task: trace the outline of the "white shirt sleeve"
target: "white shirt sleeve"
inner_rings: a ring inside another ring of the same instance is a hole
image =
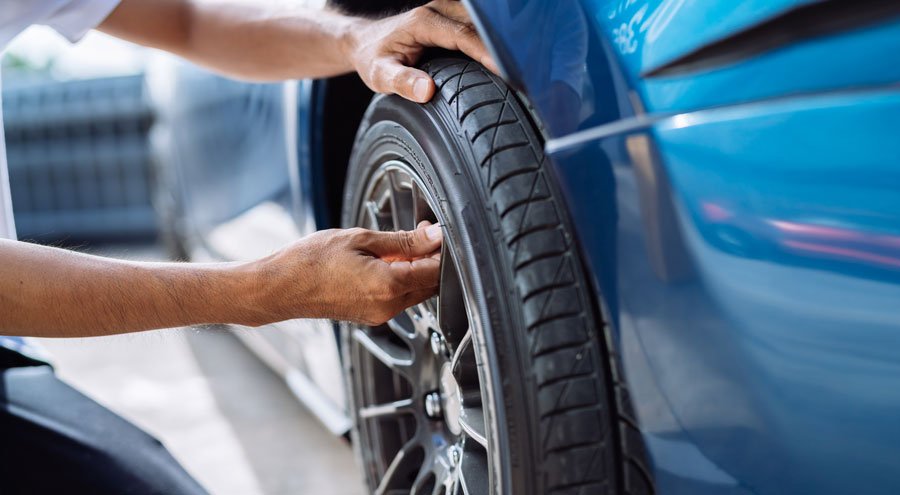
[[[8,176],[2,118],[2,109],[0,109],[0,239],[16,239],[16,233],[12,209],[12,204]],[[3,88],[0,88],[1,93]]]
[[[4,46],[18,34],[32,24],[41,24],[48,25],[73,42],[77,41],[91,29],[97,26],[108,16],[121,0],[2,0],[3,5],[0,9],[0,47]]]

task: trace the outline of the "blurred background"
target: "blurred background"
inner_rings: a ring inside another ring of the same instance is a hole
[[[143,75],[153,53],[98,33],[90,33],[79,45],[72,45],[48,27],[33,27],[14,40],[3,57],[3,107],[10,177],[17,228],[21,239],[66,243],[152,240],[157,229],[150,197],[151,169],[148,137],[154,118],[144,91]]]
[[[160,222],[154,208],[155,171],[151,137],[157,112],[150,102],[146,83],[149,71],[174,63],[168,56],[92,32],[74,46],[49,28],[33,27],[14,40],[2,57],[2,98],[13,205],[20,240],[58,245],[100,255],[143,260],[167,260],[173,251],[163,247]],[[357,494],[363,492],[349,446],[329,433],[300,404],[281,380],[237,341],[231,328],[190,328],[106,338],[41,340],[60,376],[91,397],[161,439],[193,475],[212,493],[245,495],[303,493]],[[227,98],[212,104],[228,105]]]

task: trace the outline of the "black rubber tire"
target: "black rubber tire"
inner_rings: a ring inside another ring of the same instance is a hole
[[[430,103],[421,106],[394,96],[376,96],[362,121],[351,158],[344,203],[343,226],[350,226],[368,178],[380,161],[403,154],[439,201],[446,235],[462,253],[461,265],[479,285],[476,290],[485,325],[482,345],[486,345],[492,362],[483,364],[497,371],[499,393],[500,449],[503,494],[570,494],[653,493],[652,483],[640,452],[643,447],[633,422],[620,414],[616,403],[628,398],[611,368],[612,357],[605,351],[605,328],[599,317],[575,244],[563,200],[552,179],[541,143],[530,119],[517,97],[501,80],[475,62],[459,58],[442,58],[425,63],[422,68],[433,76],[439,90]],[[622,450],[628,444],[634,444],[634,456]]]

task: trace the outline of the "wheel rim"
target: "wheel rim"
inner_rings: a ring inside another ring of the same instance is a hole
[[[467,302],[468,290],[461,284],[453,254],[452,242],[445,236],[442,252],[440,295],[405,311],[384,325],[377,327],[349,325],[349,357],[352,363],[351,404],[354,412],[358,446],[370,484],[376,494],[461,494],[472,495],[489,493],[493,473],[491,432],[494,428],[485,419],[484,409],[491,404],[485,373],[479,364],[480,354],[472,323],[480,320]],[[357,225],[376,230],[411,230],[422,220],[443,221],[437,214],[436,203],[414,171],[404,162],[393,160],[380,165],[370,179],[357,214]]]

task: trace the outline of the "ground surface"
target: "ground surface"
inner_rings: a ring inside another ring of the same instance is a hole
[[[178,460],[214,495],[298,495],[310,494],[355,495],[364,493],[351,450],[343,440],[335,438],[297,401],[279,377],[252,355],[227,328],[181,329],[105,338],[40,341],[53,356],[58,373],[65,380],[88,395],[162,440]],[[114,256],[141,259],[161,259],[157,249],[128,247],[100,251]]]

